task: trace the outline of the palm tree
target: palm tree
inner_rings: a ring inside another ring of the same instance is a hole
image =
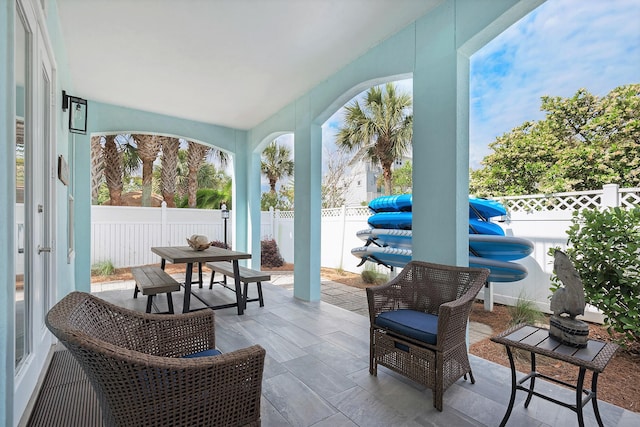
[[[105,138],[105,145],[103,151],[105,169],[105,179],[107,187],[109,191],[110,201],[110,205],[115,206],[121,206],[121,197],[123,186],[122,178],[123,174],[123,164],[122,160],[123,154],[119,149],[115,141],[116,135],[107,135]]]
[[[277,181],[285,177],[292,175],[294,170],[294,162],[291,158],[291,150],[285,146],[278,145],[274,139],[262,152],[261,171],[268,179],[270,187],[270,192],[274,194],[276,193],[276,185]]]
[[[138,156],[142,162],[142,189],[141,206],[151,206],[152,179],[153,173],[153,164],[157,157],[161,147],[160,142],[157,135],[135,135],[134,138],[137,143]]]
[[[92,204],[97,204],[99,193],[99,188],[104,175],[104,158],[102,154],[102,148],[101,144],[102,136],[92,136],[90,144],[91,158],[91,192]]]
[[[197,174],[200,167],[204,161],[210,150],[210,147],[190,141],[188,141],[187,163],[188,167],[188,204],[189,208],[197,208],[197,202],[196,198],[198,186]]]
[[[161,176],[161,190],[163,198],[167,205],[167,207],[175,207],[175,198],[178,173],[178,153],[180,144],[178,138],[166,137],[161,137],[160,140],[162,147],[162,158],[161,163],[162,167]]]
[[[407,93],[397,93],[394,83],[387,83],[383,91],[380,86],[369,89],[361,106],[358,100],[345,107],[346,112],[343,127],[339,129],[336,141],[336,145],[341,149],[348,152],[357,151],[352,161],[365,159],[382,166],[385,194],[391,194],[392,182],[392,166],[395,160],[400,159],[407,151],[412,141],[412,128],[413,116],[408,112],[412,107],[412,96]]]

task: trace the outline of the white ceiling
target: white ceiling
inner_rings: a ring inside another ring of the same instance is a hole
[[[58,8],[74,88],[72,94],[87,99],[241,129],[250,129],[315,86],[383,40],[389,37],[428,11],[443,0],[58,0]]]

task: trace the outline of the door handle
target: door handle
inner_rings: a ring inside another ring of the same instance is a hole
[[[18,252],[19,254],[23,254],[25,252],[24,247],[23,235],[24,231],[24,224],[20,223],[16,225],[18,225],[17,235],[18,241]]]
[[[52,248],[50,247],[41,247],[39,244],[37,250],[38,254],[39,254],[43,252],[49,252],[49,254],[52,250]]]

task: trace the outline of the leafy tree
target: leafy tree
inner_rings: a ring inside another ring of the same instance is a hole
[[[413,116],[410,112],[412,105],[412,96],[407,93],[397,92],[394,83],[387,83],[383,90],[381,86],[370,88],[361,104],[357,99],[345,107],[345,117],[343,125],[338,132],[335,144],[341,149],[347,152],[357,151],[352,161],[365,159],[370,161],[374,164],[380,164],[383,172],[385,193],[391,195],[392,187],[392,165],[396,160],[401,158],[407,151],[412,139],[412,132]]]
[[[291,158],[291,150],[285,146],[279,144],[274,139],[262,152],[261,171],[268,179],[270,187],[270,192],[274,194],[276,193],[276,185],[277,181],[285,177],[293,175],[294,169],[294,162]]]
[[[280,188],[279,195],[280,202],[278,208],[282,210],[294,210],[294,180],[292,179],[285,185]]]
[[[537,122],[526,122],[498,138],[488,146],[494,151],[482,160],[482,168],[471,171],[470,192],[479,196],[496,195],[513,195],[590,190],[608,183],[616,183],[624,187],[634,187],[640,185],[640,84],[631,84],[616,88],[602,98],[593,95],[583,88],[570,98],[543,96],[541,109],[547,113],[545,119]]]
[[[294,197],[293,190],[294,186],[292,182],[285,186],[281,187],[279,193],[274,193],[270,191],[262,194],[261,199],[261,210],[267,211],[271,208],[282,210],[293,210],[294,206],[293,201]]]
[[[262,193],[261,198],[261,211],[268,211],[272,206],[275,210],[276,209],[279,199],[277,193],[274,193],[270,191],[268,192]]]
[[[199,188],[196,192],[196,204],[195,208],[200,209],[219,209],[222,202],[228,200],[227,194],[223,191],[221,191],[211,188]],[[176,202],[176,206],[182,208],[190,207],[189,204],[188,195],[182,198],[179,198]]]
[[[394,170],[392,180],[392,184],[393,194],[397,194],[412,193],[412,162],[406,161],[401,167]]]
[[[630,342],[640,342],[640,268],[638,264],[638,254],[640,250],[640,208],[628,209],[615,207],[604,210],[584,210],[575,212],[572,220],[572,224],[567,231],[569,246],[566,251],[579,273],[583,283],[586,301],[602,311],[609,329],[621,334]],[[556,277],[552,289],[558,286]]]

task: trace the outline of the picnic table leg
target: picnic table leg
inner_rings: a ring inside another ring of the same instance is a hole
[[[240,275],[238,261],[237,259],[232,262],[233,266],[236,297],[236,301],[238,309],[238,315],[242,315],[244,310],[243,303],[244,299],[243,298],[241,284],[240,279]]]
[[[184,282],[185,288],[183,303],[183,313],[188,313],[190,310],[191,285],[192,279],[192,275],[193,263],[187,263],[186,271],[185,284]]]

